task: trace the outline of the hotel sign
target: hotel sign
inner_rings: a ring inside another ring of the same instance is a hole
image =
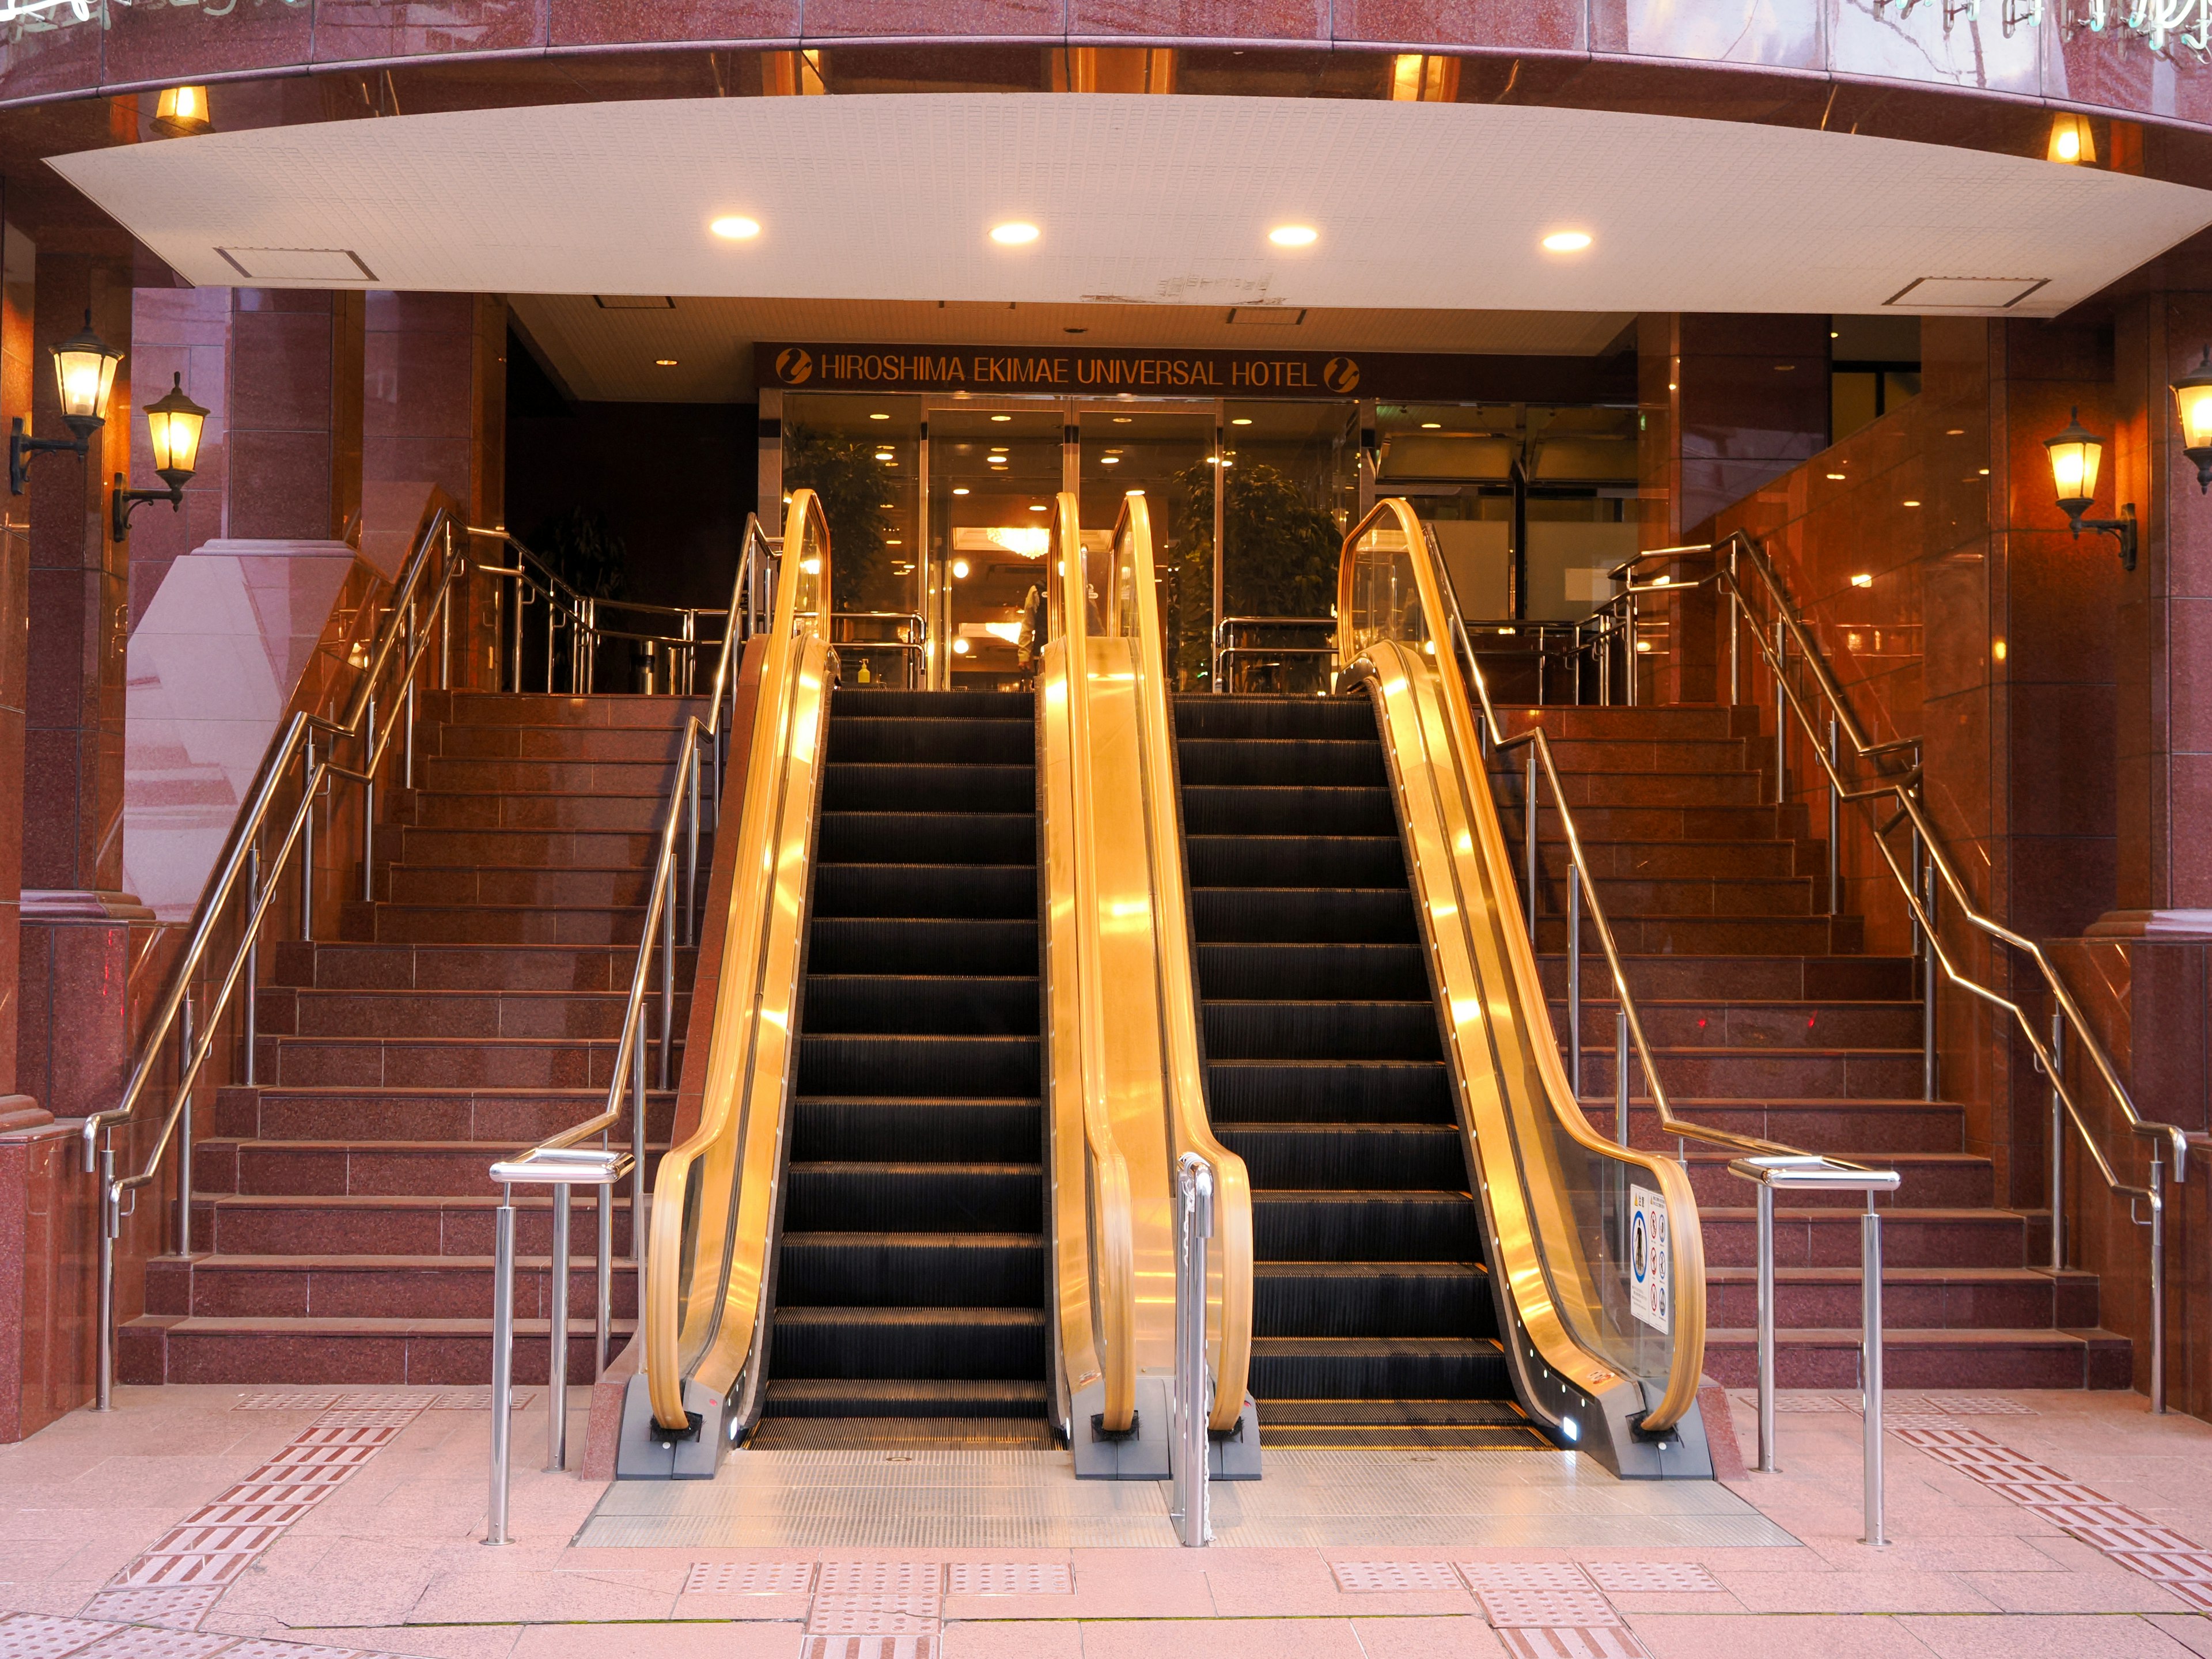
[[[1601,400],[1624,391],[1632,399],[1632,366],[1587,358],[1474,355],[1172,349],[760,342],[755,348],[756,378],[762,389],[822,392],[1021,394],[1082,398],[1115,397],[1438,399],[1553,398]]]

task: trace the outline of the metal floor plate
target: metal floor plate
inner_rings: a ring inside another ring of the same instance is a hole
[[[580,1547],[1101,1547],[1175,1545],[1167,1482],[1077,1481],[1069,1453],[919,1449],[908,1451],[750,1451],[732,1455],[713,1482],[615,1482],[574,1537]],[[1715,1481],[1619,1482],[1590,1460],[1570,1452],[1271,1449],[1261,1482],[1216,1484],[1211,1490],[1216,1544],[1231,1547],[1387,1546],[1662,1547],[1790,1546],[1797,1541]]]

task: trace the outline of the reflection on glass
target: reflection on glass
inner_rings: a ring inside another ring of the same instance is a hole
[[[949,689],[1019,690],[1029,684],[1036,644],[1032,620],[1045,586],[1044,568],[1052,534],[1052,509],[1062,475],[1062,410],[1057,403],[990,407],[936,404],[929,410],[931,583],[927,601],[933,617],[931,684]]]
[[[1121,502],[1132,491],[1142,491],[1149,506],[1167,677],[1179,690],[1204,690],[1212,621],[1212,552],[1214,526],[1214,410],[1210,403],[1194,406],[1124,404],[1084,408],[1079,416],[1080,440],[1079,486],[1081,521],[1109,536],[1121,514]]]
[[[846,686],[919,684],[923,574],[921,566],[920,500],[921,401],[915,397],[793,392],[787,395],[782,447],[782,487],[787,496],[799,488],[812,488],[820,500],[838,556],[834,580],[832,641],[840,647],[840,683]]]
[[[1231,691],[1311,692],[1326,688],[1332,612],[1341,540],[1356,510],[1358,494],[1357,406],[1336,403],[1232,402],[1224,405],[1221,521],[1223,611],[1223,673]]]

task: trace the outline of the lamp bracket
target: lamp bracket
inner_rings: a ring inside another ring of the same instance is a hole
[[[184,492],[180,484],[157,489],[128,489],[125,474],[114,473],[111,495],[111,539],[118,543],[126,539],[130,518],[138,507],[151,501],[167,501],[175,511],[180,508]]]
[[[2075,516],[2071,519],[2071,527],[2076,538],[2084,528],[2112,536],[2118,544],[2118,554],[2124,571],[2132,572],[2136,568],[2137,550],[2137,520],[2134,503],[2126,503],[2121,507],[2122,517],[2111,520],[2102,520]]]
[[[88,451],[88,434],[70,439],[35,438],[26,434],[24,420],[20,416],[14,419],[9,445],[9,483],[11,495],[22,495],[27,486],[28,466],[33,457],[38,453],[67,450],[83,457]]]

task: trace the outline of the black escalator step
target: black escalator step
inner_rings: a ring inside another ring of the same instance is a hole
[[[1398,828],[1391,792],[1387,788],[1314,787],[1242,787],[1186,785],[1180,793],[1186,835],[1268,835],[1396,836]]]
[[[1042,1094],[1042,1037],[1031,1036],[843,1035],[807,1036],[800,1039],[796,1093],[806,1096],[850,1096],[1035,1097]]]
[[[1264,1261],[1478,1261],[1482,1256],[1476,1206],[1468,1193],[1310,1189],[1296,1191],[1253,1191],[1254,1255]]]
[[[1042,1308],[795,1306],[780,1302],[775,1315],[773,1367],[779,1378],[878,1379],[886,1381],[990,1380],[1026,1381],[1044,1376],[1048,1360],[1048,1317]]]
[[[886,1231],[984,1233],[1042,1233],[1045,1203],[1042,1170],[1036,1164],[973,1163],[956,1164],[900,1162],[794,1162],[790,1166],[784,1225],[788,1231],[813,1232],[848,1230],[861,1220]]]
[[[1431,997],[1425,954],[1419,945],[1306,945],[1276,942],[1255,944],[1201,943],[1195,952],[1200,995],[1208,1000],[1309,999],[1338,995],[1414,1001]]]
[[[1034,1035],[1040,1030],[1038,981],[1030,975],[810,975],[805,983],[804,1029],[809,1034]]]
[[[1060,1445],[1040,1407],[1017,1416],[799,1417],[765,1412],[744,1444],[755,1451],[865,1451],[890,1453],[940,1449],[1008,1451],[1053,1451]],[[860,1385],[838,1382],[836,1389],[849,1389]]]
[[[1279,1449],[1358,1449],[1373,1451],[1522,1451],[1554,1449],[1556,1443],[1531,1423],[1498,1423],[1463,1426],[1389,1425],[1279,1425],[1266,1431],[1267,1444]],[[1268,1402],[1261,1402],[1263,1418]]]
[[[817,865],[814,878],[812,915],[823,920],[852,917],[936,917],[964,919],[1035,919],[1038,908],[1037,873],[1032,865],[937,864],[874,862]]]
[[[1242,696],[1210,694],[1177,696],[1174,705],[1176,734],[1181,738],[1309,738],[1342,740],[1376,739],[1376,727],[1371,703],[1364,694],[1349,697]]]
[[[950,812],[1014,813],[1036,810],[1035,767],[1005,764],[946,765],[870,763],[828,765],[823,770],[823,811],[893,812],[913,810],[917,805]]]
[[[1304,1000],[1208,1000],[1202,1008],[1207,1055],[1224,1060],[1266,1058],[1346,1060],[1442,1060],[1443,1053],[1433,1004],[1425,1000],[1398,1001]]]
[[[1036,824],[1034,809],[1022,812],[883,811],[823,811],[817,833],[817,857],[824,862],[865,863],[896,861],[951,864],[1035,864],[1036,854]]]
[[[1272,1337],[1491,1336],[1497,1334],[1495,1308],[1486,1268],[1478,1264],[1451,1262],[1262,1262],[1255,1267],[1253,1328],[1255,1334]]]
[[[863,716],[927,719],[988,720],[1034,723],[1035,699],[1029,692],[1004,693],[993,691],[917,691],[842,687],[833,699],[833,716],[848,713]]]
[[[1036,1164],[1043,1158],[1042,1101],[1032,1098],[862,1097],[800,1097],[793,1103],[792,1157],[798,1161],[826,1161],[833,1158],[864,1161]]]
[[[1468,1171],[1461,1131],[1455,1125],[1401,1124],[1217,1124],[1215,1129],[1223,1144],[1244,1160],[1253,1188],[1274,1191],[1368,1190],[1377,1194],[1454,1190],[1467,1185]]]
[[[1190,896],[1194,935],[1200,942],[1414,944],[1419,939],[1410,890],[1400,888],[1193,888]]]
[[[1400,841],[1395,836],[1345,836],[1255,834],[1241,836],[1191,836],[1187,838],[1188,868],[1193,886],[1353,887],[1403,886],[1407,878]]]
[[[1213,1123],[1219,1125],[1261,1122],[1381,1123],[1456,1123],[1449,1071],[1441,1062],[1354,1062],[1241,1060],[1208,1063],[1206,1094]]]
[[[1236,738],[1224,739],[1183,738],[1177,744],[1178,772],[1185,787],[1299,787],[1322,781],[1335,787],[1388,787],[1389,778],[1381,745],[1371,733],[1361,740]]]
[[[871,704],[848,704],[834,709],[828,730],[827,759],[831,767],[852,763],[1035,765],[1034,724],[1006,720],[927,716],[878,718]]]
[[[1495,1398],[1399,1399],[1261,1399],[1256,1401],[1263,1426],[1333,1425],[1381,1427],[1413,1425],[1473,1427],[1528,1423],[1526,1413],[1510,1395]]]
[[[989,975],[1035,975],[1039,970],[1039,929],[1034,917],[975,920],[918,917],[823,917],[810,923],[807,964],[809,973],[820,975],[969,973]]]
[[[927,1419],[1019,1419],[1043,1417],[1049,1407],[1049,1389],[1043,1380],[777,1378],[771,1379],[765,1391],[764,1415],[770,1418]]]
[[[1261,1400],[1506,1398],[1512,1391],[1503,1346],[1492,1339],[1409,1338],[1254,1338],[1249,1376],[1252,1394]]]
[[[787,1232],[781,1243],[775,1292],[783,1305],[898,1306],[980,1306],[1036,1309],[1044,1304],[1046,1242],[1041,1234],[828,1232]]]

